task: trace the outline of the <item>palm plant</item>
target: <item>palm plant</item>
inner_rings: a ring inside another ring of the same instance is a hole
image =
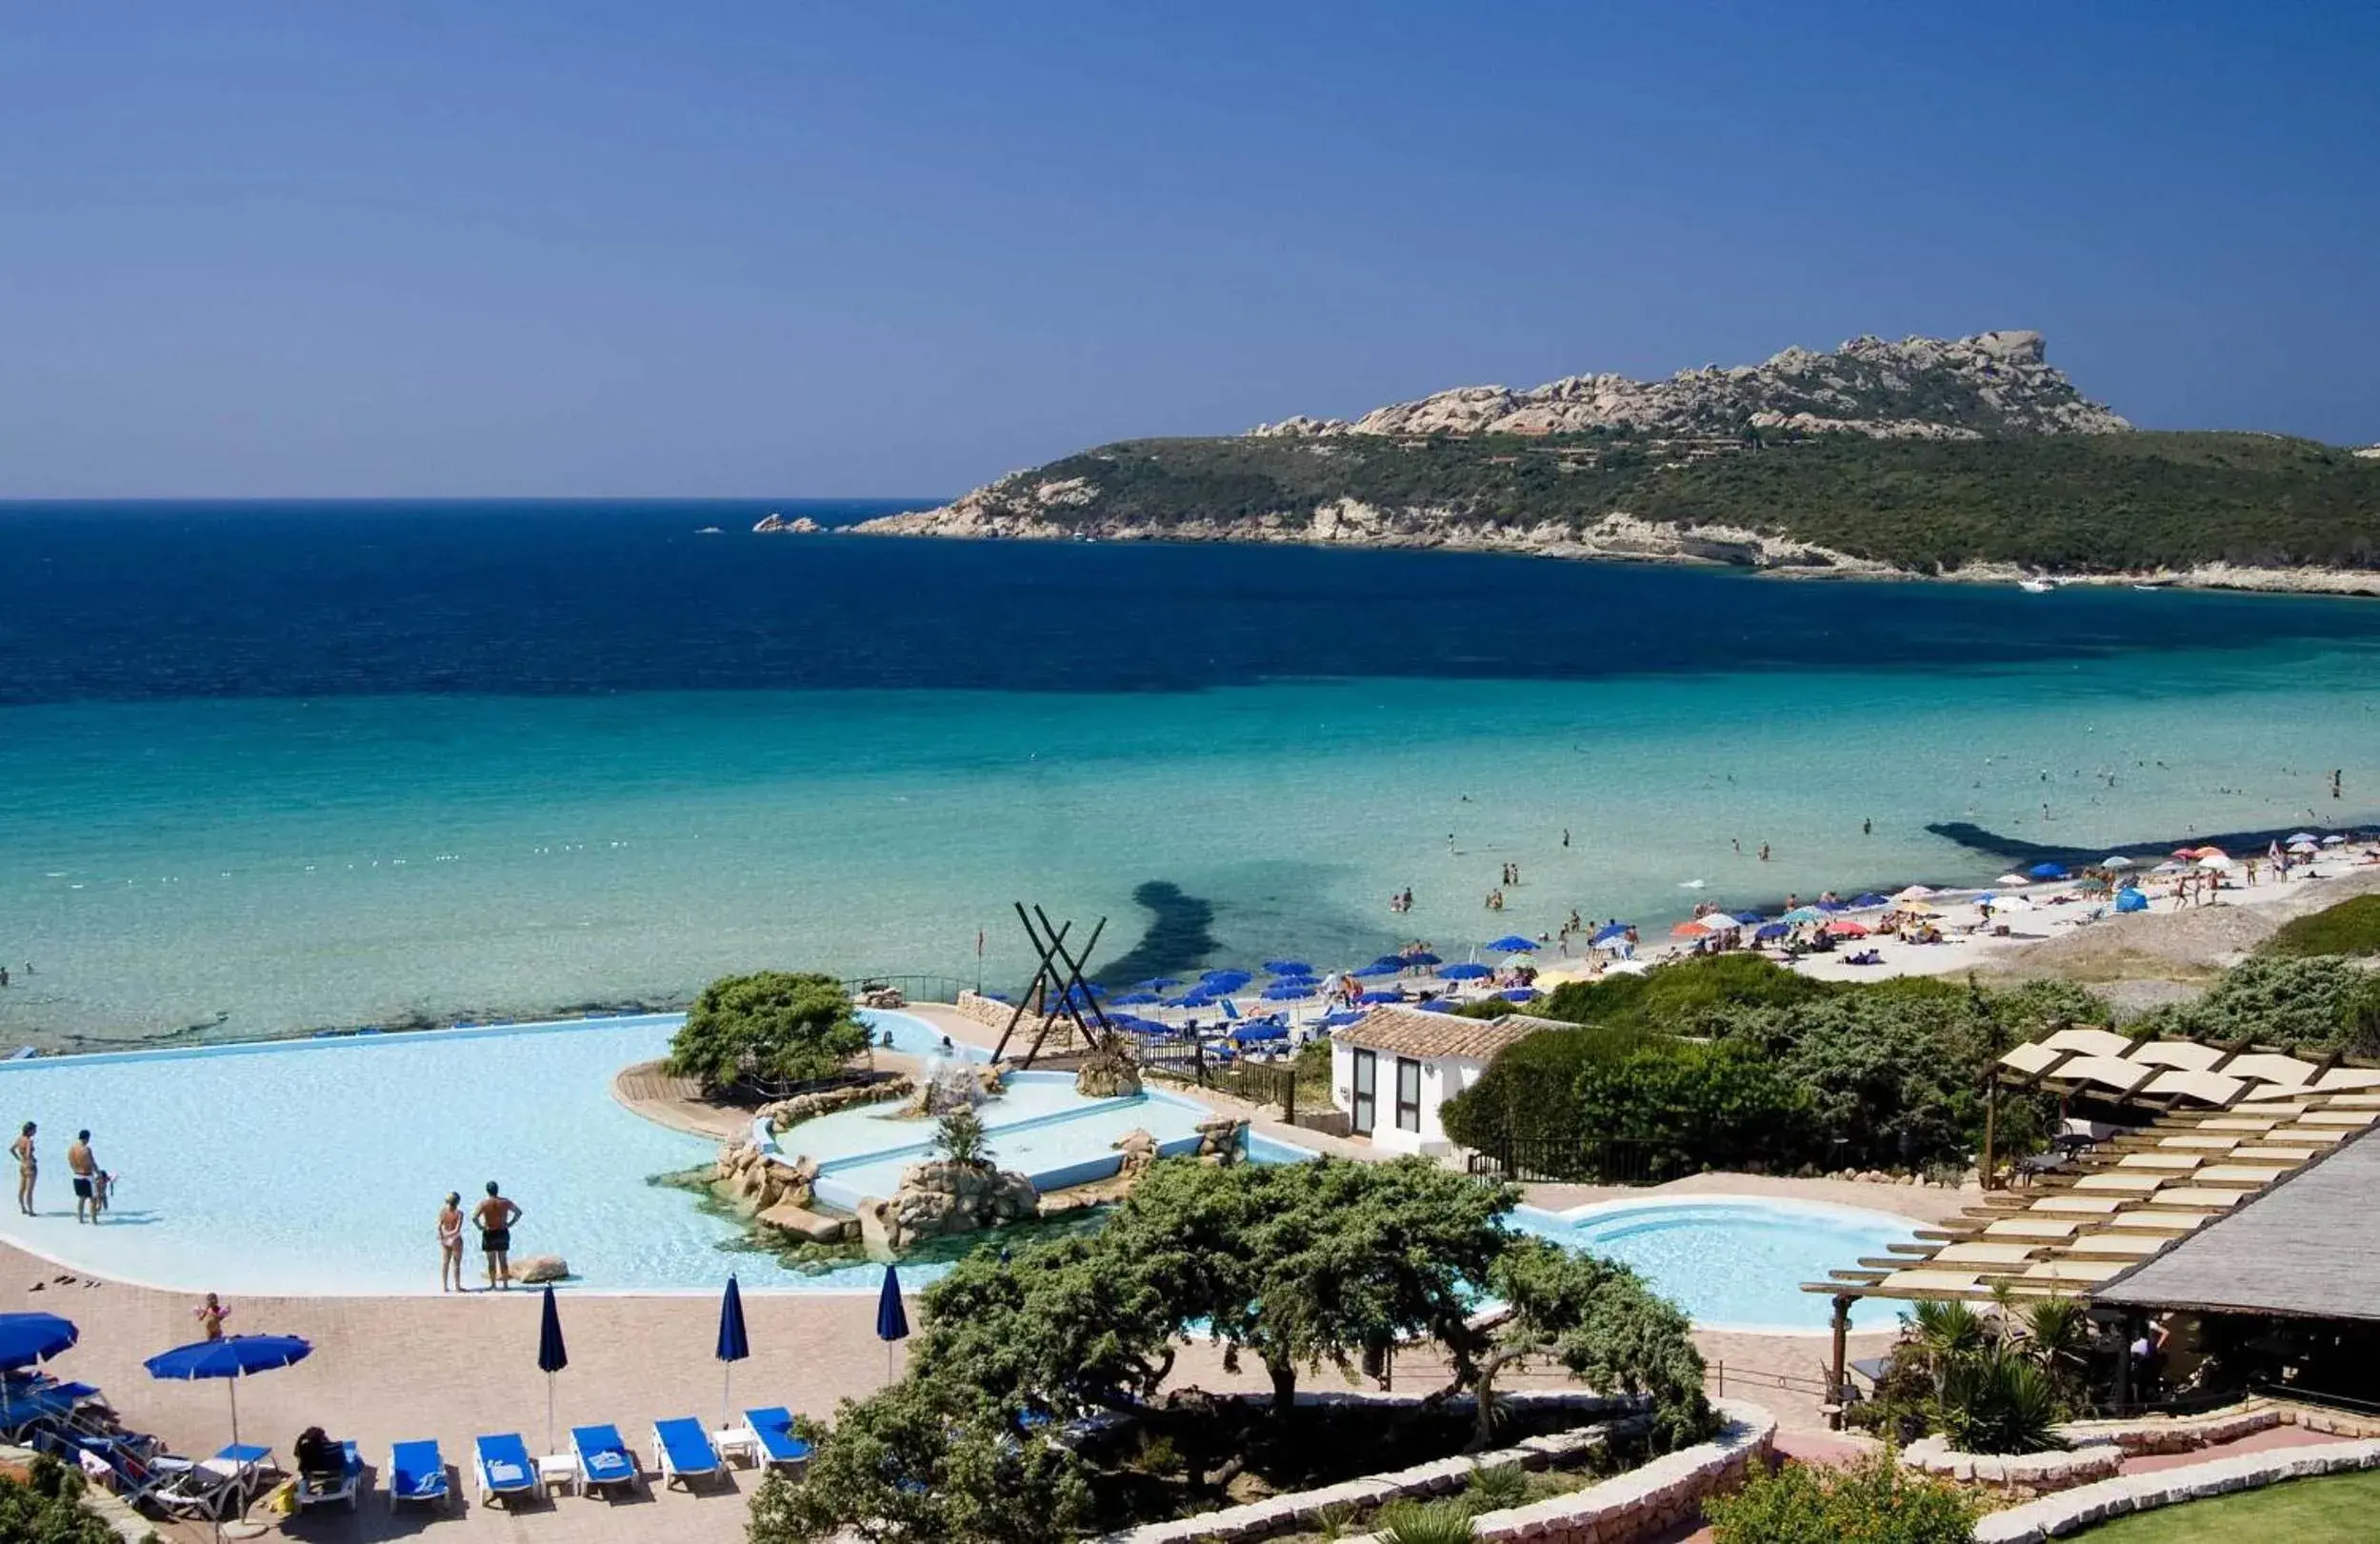
[[[931,1151],[946,1161],[964,1168],[989,1167],[992,1157],[986,1131],[980,1119],[971,1109],[960,1108],[939,1117],[930,1147]]]
[[[1949,1368],[1961,1361],[1981,1354],[1993,1340],[1986,1319],[1962,1301],[1919,1300],[1904,1320],[1905,1328],[1930,1374],[1939,1382]]]
[[[1375,1516],[1375,1534],[1382,1544],[1468,1544],[1477,1536],[1470,1511],[1458,1503],[1445,1500],[1426,1503],[1400,1501],[1384,1506]]]
[[[2075,1297],[2055,1296],[2034,1300],[2022,1311],[2026,1349],[2033,1361],[2043,1370],[2068,1403],[2077,1403],[2088,1382],[2090,1330],[2087,1307]]]
[[[2057,1385],[2040,1366],[2003,1341],[1976,1354],[1952,1360],[1942,1373],[1935,1418],[1940,1429],[1958,1452],[2003,1454],[2059,1450],[2067,1445],[2053,1430],[2066,1412]]]
[[[1473,1467],[1460,1501],[1472,1514],[1506,1510],[1525,1504],[1528,1498],[1527,1475],[1517,1465],[1505,1464],[1493,1467]]]

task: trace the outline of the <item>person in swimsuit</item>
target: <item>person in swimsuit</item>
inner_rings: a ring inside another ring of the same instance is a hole
[[[193,1313],[201,1327],[203,1339],[210,1342],[222,1340],[224,1336],[223,1325],[230,1313],[230,1309],[221,1303],[218,1294],[211,1292],[206,1294],[204,1303]]]
[[[90,1146],[90,1132],[82,1130],[67,1152],[76,1207],[77,1222],[96,1222],[98,1210],[96,1203],[96,1177],[98,1170]]]
[[[462,1280],[464,1214],[461,1209],[459,1193],[450,1193],[437,1217],[436,1233],[441,1253],[441,1291],[467,1291]]]
[[[510,1288],[509,1254],[510,1231],[523,1214],[521,1209],[501,1194],[497,1182],[490,1180],[486,1185],[486,1197],[474,1210],[474,1220],[481,1231],[483,1249],[486,1254],[490,1289]]]
[[[20,1168],[18,1197],[20,1211],[27,1215],[35,1215],[33,1196],[37,1173],[37,1161],[34,1139],[37,1128],[34,1122],[27,1121],[23,1126],[19,1136],[11,1145],[9,1153],[18,1160]]]

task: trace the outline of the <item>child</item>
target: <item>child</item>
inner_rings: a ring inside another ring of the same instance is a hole
[[[217,1294],[210,1292],[206,1294],[205,1303],[194,1313],[201,1326],[203,1339],[210,1342],[224,1339],[223,1326],[230,1312],[229,1308],[221,1303]]]
[[[94,1223],[107,1213],[115,1176],[110,1172],[102,1170],[96,1172],[93,1177],[92,1218]]]

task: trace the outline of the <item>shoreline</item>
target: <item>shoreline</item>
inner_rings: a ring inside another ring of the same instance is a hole
[[[1145,544],[1276,546],[1390,551],[1433,551],[1597,562],[1743,570],[1758,577],[1801,580],[1917,582],[2014,586],[2032,579],[2056,587],[2116,588],[2380,599],[2380,571],[2316,568],[2262,568],[2214,562],[2175,569],[2098,573],[2063,571],[2007,562],[1972,562],[1940,572],[1922,572],[1786,537],[1732,527],[1659,525],[1625,516],[1612,516],[1596,529],[1604,539],[1581,539],[1567,528],[1505,526],[1403,527],[1397,523],[1429,518],[1436,511],[1321,509],[1302,527],[1283,517],[1151,527],[1110,520],[1075,527],[1039,518],[968,510],[964,504],[878,517],[822,533],[937,540],[1136,542]]]

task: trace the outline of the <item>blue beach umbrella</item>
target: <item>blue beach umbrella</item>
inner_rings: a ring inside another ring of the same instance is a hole
[[[1140,990],[1151,992],[1161,992],[1170,990],[1182,984],[1178,978],[1157,977],[1136,983]]]
[[[1294,1001],[1312,996],[1319,991],[1319,983],[1310,978],[1301,979],[1285,979],[1269,985],[1261,994],[1264,999],[1271,1001]]]
[[[1510,934],[1485,945],[1488,950],[1505,952],[1532,952],[1539,946],[1533,941],[1518,934]]]
[[[538,1368],[549,1376],[548,1453],[554,1450],[554,1376],[567,1367],[569,1359],[560,1323],[554,1288],[548,1283],[542,1294],[538,1354]]]
[[[45,1361],[76,1344],[79,1333],[72,1323],[55,1314],[44,1313],[16,1313],[0,1314],[0,1368],[19,1368]]]
[[[1593,932],[1590,942],[1598,944],[1624,937],[1630,930],[1630,925],[1617,922],[1611,922]]]
[[[1518,1003],[1531,1001],[1541,994],[1536,989],[1530,987],[1518,987],[1500,992],[1497,995],[1505,1000]]]
[[[1890,904],[1887,896],[1875,892],[1864,892],[1854,897],[1852,904],[1853,909],[1868,909],[1884,907]]]
[[[1315,968],[1310,963],[1296,960],[1270,960],[1264,962],[1264,970],[1276,975],[1289,976],[1312,975]]]
[[[1404,968],[1402,960],[1382,959],[1349,973],[1361,978],[1375,978],[1401,973]]]
[[[1249,984],[1253,978],[1252,973],[1242,971],[1217,971],[1206,973],[1201,978],[1201,985],[1209,990],[1225,992],[1235,991]]]
[[[1754,934],[1756,940],[1770,940],[1787,936],[1790,931],[1790,927],[1780,921],[1761,926]]]
[[[1397,1002],[1402,1000],[1399,993],[1392,992],[1366,992],[1360,995],[1358,1001],[1364,1004],[1372,1005]]]
[[[1477,979],[1490,976],[1493,973],[1490,967],[1475,963],[1462,963],[1443,968],[1439,973],[1442,979],[1460,980]]]
[[[1438,998],[1420,1004],[1420,1012],[1438,1013],[1452,1013],[1457,1012],[1459,1005],[1448,999]]]
[[[1110,1005],[1118,1007],[1143,1006],[1160,1003],[1163,999],[1154,992],[1137,991],[1110,998]]]
[[[895,1267],[888,1262],[881,1285],[875,1329],[878,1338],[887,1344],[888,1367],[888,1381],[891,1381],[897,1367],[897,1354],[893,1347],[908,1336],[910,1330]]]
[[[1256,1022],[1241,1025],[1233,1029],[1230,1037],[1233,1041],[1244,1044],[1286,1040],[1290,1034],[1286,1027],[1270,1022]]]
[[[1440,956],[1426,951],[1422,951],[1407,955],[1400,956],[1404,964],[1410,966],[1434,966],[1442,963]]]
[[[722,1297],[715,1356],[723,1365],[723,1401],[722,1429],[728,1425],[731,1402],[730,1394],[732,1364],[750,1356],[750,1347],[739,1286],[735,1276],[730,1274]]]
[[[2034,865],[2025,872],[2032,877],[2039,879],[2058,879],[2065,877],[2066,870],[2060,865],[2050,861]]]
[[[292,1365],[310,1354],[310,1343],[294,1335],[245,1334],[179,1346],[148,1358],[143,1365],[153,1377],[163,1380],[226,1379],[230,1387],[232,1445],[238,1445],[236,1388],[239,1377]]]
[[[1763,913],[1750,910],[1732,913],[1734,920],[1741,924],[1750,925],[1755,925],[1764,921]]]
[[[1837,899],[1822,899],[1816,903],[1820,910],[1829,913],[1839,912],[1850,909],[1849,904]]]

